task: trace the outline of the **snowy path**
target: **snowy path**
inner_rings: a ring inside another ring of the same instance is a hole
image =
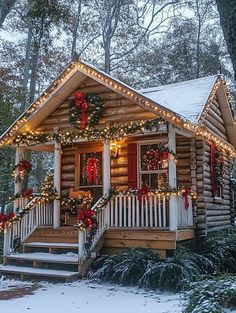
[[[181,302],[178,295],[166,294],[155,292],[148,292],[132,287],[121,287],[113,285],[103,285],[87,280],[66,284],[59,284],[55,285],[43,282],[42,287],[35,291],[33,295],[27,295],[22,298],[0,301],[1,312],[8,313],[20,313],[24,312],[37,313],[47,312],[54,313],[63,313],[67,312],[74,313],[90,313],[94,311],[100,313],[152,313],[156,312],[161,313],[177,313],[181,312]],[[9,289],[13,285],[18,285],[22,287],[25,283],[6,280],[0,280],[0,291]]]

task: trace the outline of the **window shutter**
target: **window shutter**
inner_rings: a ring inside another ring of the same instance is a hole
[[[128,188],[135,189],[137,189],[137,144],[135,143],[131,143],[129,144],[128,145]]]

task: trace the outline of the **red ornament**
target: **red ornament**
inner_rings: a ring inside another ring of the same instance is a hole
[[[96,185],[97,176],[99,164],[99,160],[95,157],[91,157],[87,159],[87,164],[88,180],[88,184],[91,185]]]
[[[75,93],[75,103],[78,109],[79,108],[81,111],[81,121],[80,128],[83,129],[86,127],[87,122],[86,111],[88,107],[88,105],[85,94],[83,93],[81,93],[77,92],[79,93]]]

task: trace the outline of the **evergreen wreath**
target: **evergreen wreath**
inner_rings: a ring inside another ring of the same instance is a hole
[[[83,93],[75,93],[75,99],[70,101],[69,103],[70,111],[70,116],[69,121],[76,129],[92,128],[97,124],[102,113],[104,108],[104,104],[101,99],[101,98],[94,94],[90,93],[85,94]],[[87,118],[85,114],[87,109],[89,106],[93,106],[94,108],[90,116]]]

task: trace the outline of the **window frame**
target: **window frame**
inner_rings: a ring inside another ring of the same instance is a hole
[[[150,174],[148,175],[155,174],[166,174],[167,176],[167,187],[169,182],[168,172],[169,174],[168,166],[166,169],[154,170],[141,170],[141,146],[157,144],[163,142],[163,139],[157,139],[153,140],[149,140],[141,141],[137,142],[137,173],[138,175],[137,180],[137,184],[138,188],[141,188],[142,186],[142,178],[141,180],[142,174]]]

